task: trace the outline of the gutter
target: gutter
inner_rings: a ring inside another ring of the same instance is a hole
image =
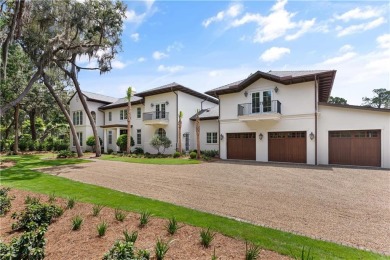
[[[177,92],[173,90],[173,87],[171,87],[171,91],[176,95],[176,112],[175,116],[176,120],[176,146],[175,151],[177,151],[178,147],[178,112],[179,114],[178,107],[178,96]]]

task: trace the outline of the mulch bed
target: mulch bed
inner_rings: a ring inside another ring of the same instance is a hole
[[[114,215],[115,210],[110,208],[103,208],[98,217],[92,216],[92,209],[93,205],[89,204],[76,202],[74,209],[67,209],[62,216],[51,224],[45,236],[47,240],[45,251],[45,259],[102,259],[103,255],[110,249],[116,240],[124,238],[122,232],[127,229],[129,232],[138,231],[138,238],[135,244],[136,249],[148,249],[151,253],[152,259],[154,259],[154,247],[158,237],[166,241],[170,241],[170,248],[165,259],[211,259],[214,248],[218,259],[245,259],[245,242],[233,238],[227,237],[217,233],[212,243],[210,248],[205,248],[200,245],[200,233],[201,229],[193,226],[181,224],[181,227],[175,235],[171,236],[166,231],[167,220],[153,217],[144,229],[139,227],[139,214],[133,213],[129,213],[123,222],[116,221]],[[16,211],[19,212],[25,208],[24,200],[27,195],[31,196],[40,197],[42,202],[48,201],[48,196],[17,190],[11,190],[8,195],[16,197],[12,202],[12,206],[11,211],[6,214],[6,216],[0,217],[0,240],[7,243],[11,241],[13,237],[21,235],[21,233],[12,231],[11,224],[15,221],[11,217],[12,213]],[[260,254],[260,259],[289,259],[288,257],[280,255],[272,251],[262,250]],[[71,226],[72,218],[77,215],[80,215],[84,221],[79,231],[72,231]],[[96,226],[104,220],[109,225],[105,237],[98,237]],[[66,207],[66,200],[57,198],[56,204]]]

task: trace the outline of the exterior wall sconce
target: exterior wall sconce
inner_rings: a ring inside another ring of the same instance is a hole
[[[220,134],[220,140],[223,140],[224,137],[223,134]]]
[[[167,102],[164,104],[169,105],[169,101],[165,101]]]
[[[246,97],[248,96],[248,92],[246,90],[244,93],[245,98]]]
[[[259,135],[259,139],[262,140],[263,138],[263,134],[261,132]]]
[[[154,103],[151,103],[151,107],[154,107]]]
[[[278,93],[279,89],[276,85],[274,89],[275,93]]]
[[[315,137],[313,132],[312,131],[309,135],[310,139],[313,140],[314,138]]]

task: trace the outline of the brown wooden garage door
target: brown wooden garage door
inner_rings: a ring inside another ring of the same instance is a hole
[[[254,133],[228,133],[227,136],[227,158],[230,159],[253,160],[256,160],[256,134]]]
[[[358,166],[374,166],[381,167],[381,137],[380,130],[362,130],[360,131],[329,131],[329,164],[357,165]]]
[[[306,163],[306,132],[301,131],[297,132],[268,132],[268,161],[285,162],[302,163]]]

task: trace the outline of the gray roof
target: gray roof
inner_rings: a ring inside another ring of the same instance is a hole
[[[100,107],[100,109],[107,109],[119,107],[127,106],[128,101],[127,98],[119,98],[114,102],[110,104]],[[133,104],[142,103],[143,98],[135,96],[132,96],[131,99],[131,103]]]
[[[215,106],[215,107],[204,109],[203,109],[199,112],[199,116],[200,120],[215,119],[219,118],[219,106]],[[189,119],[192,120],[196,120],[196,114]]]
[[[83,94],[89,99],[97,101],[101,101],[111,103],[116,101],[118,99],[116,98],[104,95],[91,92],[86,91],[82,91]]]
[[[298,77],[310,75],[317,74],[329,71],[327,70],[311,70],[293,71],[272,71],[272,70],[267,73],[278,77]]]

